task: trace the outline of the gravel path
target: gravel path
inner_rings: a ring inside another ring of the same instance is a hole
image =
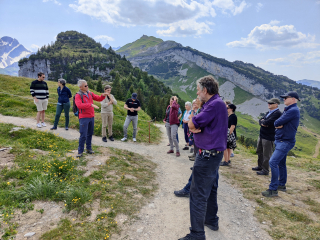
[[[174,196],[173,191],[181,189],[186,183],[191,173],[190,168],[194,163],[188,160],[189,151],[182,151],[181,156],[178,158],[171,154],[166,155],[168,140],[165,133],[165,129],[163,125],[158,125],[163,133],[161,143],[157,145],[142,144],[130,142],[110,141],[106,143],[102,142],[100,137],[93,136],[93,144],[99,146],[111,147],[128,150],[146,156],[159,165],[156,169],[159,190],[155,193],[155,197],[149,201],[149,203],[142,208],[138,215],[138,219],[130,223],[123,226],[121,236],[113,236],[113,240],[125,239],[140,240],[173,240],[185,236],[189,231],[190,224],[189,213],[189,202],[187,198],[179,198]],[[225,177],[220,176],[218,194],[218,198],[219,210],[218,215],[220,218],[219,227],[219,231],[215,232],[205,227],[207,240],[220,239],[218,240],[263,239],[272,239],[263,228],[265,226],[260,224],[253,215],[255,206],[255,203],[251,202],[244,198],[241,192],[230,185]],[[14,124],[18,126],[24,126],[36,129],[36,123],[35,119],[4,116],[0,115],[0,122]],[[71,129],[66,132],[62,127],[53,133],[59,133],[59,136],[71,140],[78,139],[79,135],[79,131]],[[182,140],[183,133],[181,127],[179,130],[181,148],[183,146]],[[49,130],[49,125],[45,128],[37,129],[43,131]]]

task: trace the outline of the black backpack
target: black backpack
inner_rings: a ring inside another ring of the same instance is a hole
[[[79,110],[75,103],[75,97],[78,93],[80,96],[83,103],[83,92],[81,91],[77,92],[73,97],[73,108],[72,110],[75,116],[79,117]],[[91,95],[93,99],[93,96],[91,92],[88,92],[91,94]]]

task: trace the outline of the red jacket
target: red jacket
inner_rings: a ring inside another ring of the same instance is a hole
[[[171,125],[175,124],[179,125],[180,124],[180,120],[178,118],[179,104],[176,103],[176,101],[173,101],[170,111],[169,116],[169,124]],[[166,121],[167,115],[167,113],[164,120],[165,121]],[[168,109],[170,106],[170,105],[166,108]]]
[[[79,110],[79,119],[84,118],[93,118],[94,116],[94,109],[91,105],[93,104],[93,100],[100,102],[104,100],[106,98],[103,96],[98,96],[91,92],[92,93],[92,97],[91,94],[88,92],[87,91],[89,98],[84,94],[83,95],[83,103],[79,94],[76,94],[75,97],[75,103],[77,107]]]

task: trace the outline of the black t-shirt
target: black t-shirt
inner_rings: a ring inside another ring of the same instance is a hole
[[[133,101],[132,99],[128,99],[126,102],[127,107],[130,108],[135,108],[135,109],[139,107],[140,107],[140,103],[139,100],[137,100]],[[138,113],[137,111],[131,112],[129,109],[127,112],[127,115],[131,116],[135,116],[139,114]]]
[[[236,138],[236,132],[237,120],[237,116],[235,114],[231,114],[228,118],[228,128],[232,127],[231,126],[231,125],[235,125],[234,133]]]

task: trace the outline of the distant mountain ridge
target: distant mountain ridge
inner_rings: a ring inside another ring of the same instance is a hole
[[[23,45],[18,42],[18,40],[7,36],[5,36],[0,39],[0,68],[5,68],[13,64],[18,62],[20,59],[25,57],[32,53],[30,52],[32,51],[27,50]]]
[[[309,86],[315,87],[320,89],[320,81],[312,80],[305,79],[301,80],[298,80],[297,83]]]
[[[225,99],[231,100],[238,106],[237,111],[248,114],[256,118],[263,112],[267,111],[265,106],[266,100],[273,97],[277,97],[286,92],[292,90],[297,91],[300,96],[303,100],[301,106],[302,112],[307,111],[309,115],[320,120],[320,106],[318,103],[320,99],[320,91],[311,88],[297,83],[287,77],[280,75],[276,75],[252,64],[239,61],[230,62],[222,58],[218,58],[189,47],[185,47],[180,44],[173,41],[164,41],[144,35],[139,39],[120,48],[117,52],[125,56],[133,65],[155,76],[181,95],[186,100],[190,100],[196,97],[196,80],[201,77],[210,74],[216,76],[220,85],[220,95]]]
[[[107,49],[111,48],[110,47],[115,51],[121,48],[120,46],[116,47],[114,47],[110,46],[108,43],[103,46],[103,47]]]

